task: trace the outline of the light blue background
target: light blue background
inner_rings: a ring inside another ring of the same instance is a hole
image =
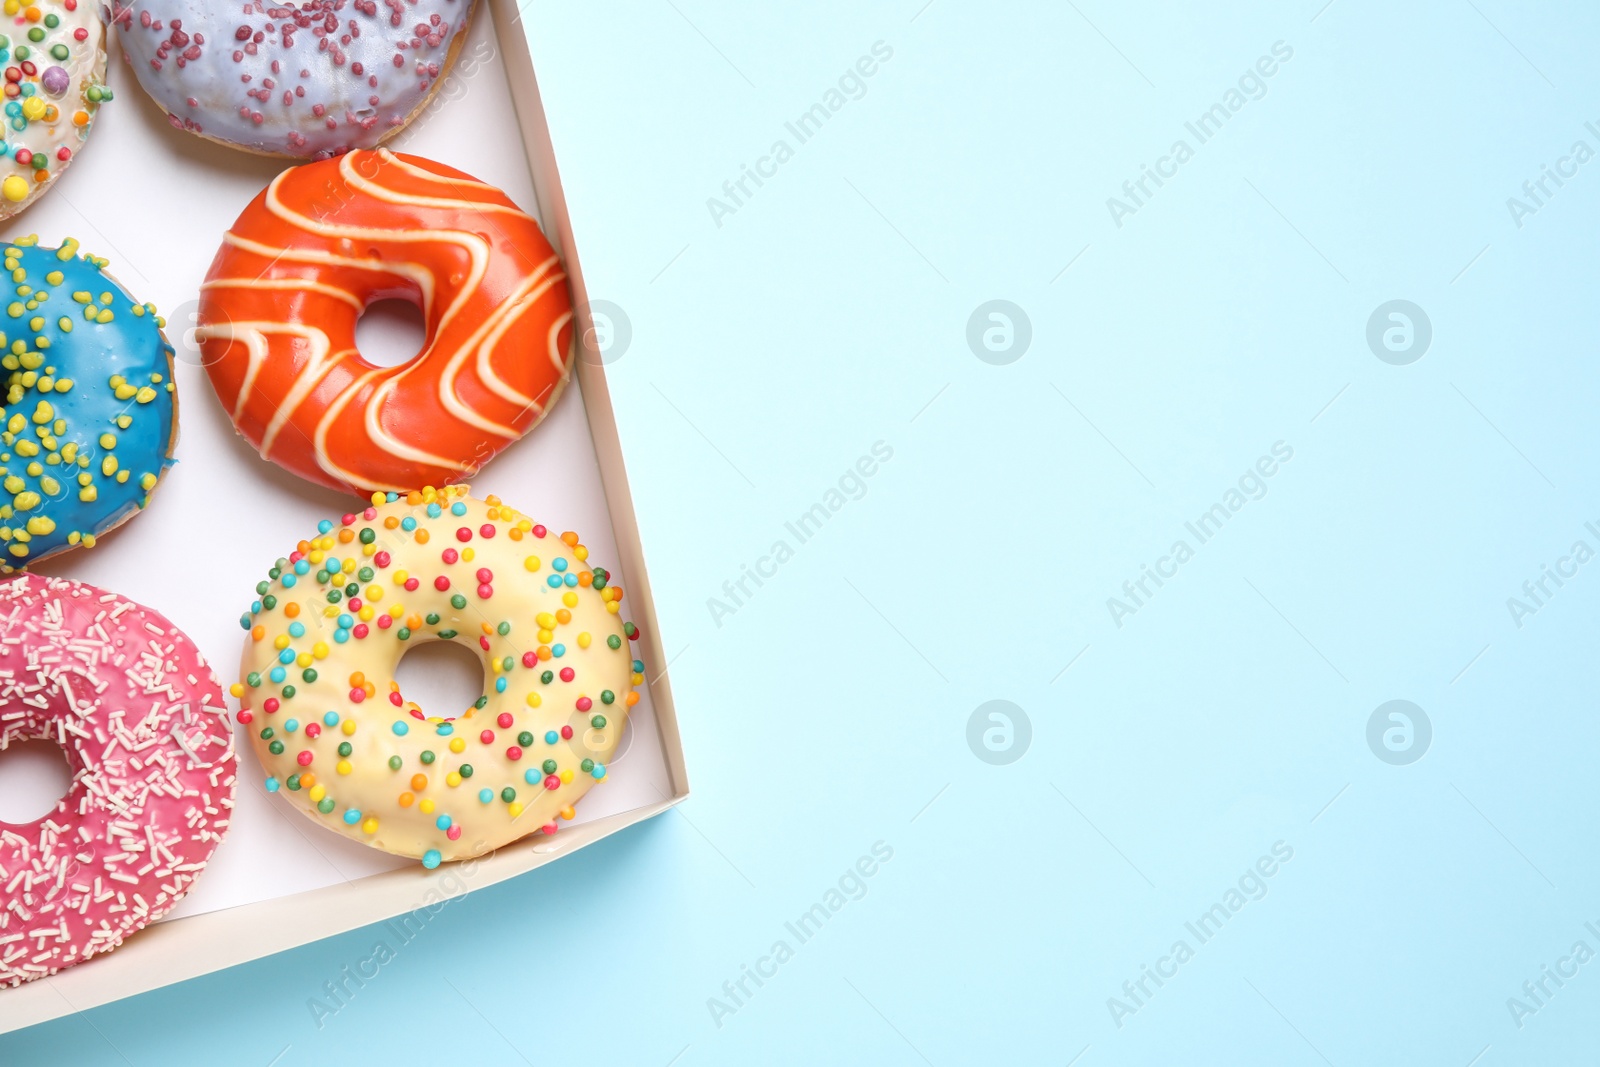
[[[1558,1064],[1592,1053],[1600,969],[1593,961],[1519,1028],[1505,1002],[1600,922],[1594,786],[1598,564],[1589,565],[1518,629],[1505,602],[1600,520],[1595,234],[1600,233],[1600,160],[1589,164],[1519,229],[1505,203],[1600,120],[1593,8],[1483,0],[1404,5],[1348,0],[1286,4],[932,3],[764,5],[708,0],[563,5],[538,0],[526,12],[590,292],[626,309],[634,339],[610,371],[683,726],[694,795],[681,810],[448,908],[320,1030],[306,1002],[377,939],[370,929],[0,1039],[0,1063],[782,1063]],[[1281,439],[1294,458],[1120,630],[1105,604]],[[716,224],[705,204],[880,39],[894,57],[736,213]],[[878,840],[894,849],[868,886],[720,1027],[706,1006]],[[1278,840],[1294,858],[1119,1029],[1106,1003],[1177,938]],[[706,605],[880,439],[894,458],[719,627]],[[1394,297],[1424,307],[1435,333],[1424,359],[1392,367],[1366,347],[1367,316]],[[1032,721],[1032,744],[1017,763],[991,767],[967,748],[967,718],[989,699],[1013,700]],[[1434,739],[1420,762],[1392,767],[1367,748],[1368,715],[1396,697],[1425,709]],[[973,308],[999,297],[1026,310],[1033,343],[1006,367],[979,361],[964,338]],[[1280,39],[1294,55],[1207,145],[1183,130]],[[1182,136],[1196,156],[1119,229],[1105,201]]]

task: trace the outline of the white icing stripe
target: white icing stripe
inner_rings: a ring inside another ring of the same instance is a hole
[[[548,332],[548,340],[547,351],[553,365],[559,370],[566,366],[569,353],[563,353],[559,341],[560,332],[568,323],[572,322],[574,317],[572,312],[568,311],[559,317],[551,326]]]
[[[339,415],[361,388],[383,371],[377,368],[360,376],[352,386],[340,394],[329,407],[315,428],[313,442],[316,459],[320,468],[333,477],[353,486],[365,486],[384,491],[406,492],[405,487],[388,484],[375,484],[371,479],[358,476],[356,472],[348,470],[333,462],[328,453],[327,436]]]
[[[392,379],[379,385],[366,407],[364,415],[364,426],[373,444],[398,457],[435,466],[453,466],[455,461],[407,444],[384,430],[379,421],[380,415],[397,384],[396,380]]]
[[[433,274],[424,267],[416,263],[341,256],[315,249],[286,249],[254,241],[229,231],[223,237],[224,243],[275,262],[280,261],[330,266],[349,267],[381,274],[401,275],[414,283],[422,293],[424,317],[430,315],[433,296]]]
[[[544,280],[535,290],[513,300],[508,300],[503,307],[513,309],[516,313],[503,315],[482,338],[476,346],[475,369],[483,384],[501,397],[524,408],[535,405],[535,400],[503,381],[493,369],[491,360],[505,333],[527,312],[533,310],[547,293],[566,279],[564,273],[559,273]]]
[[[311,279],[221,278],[204,282],[200,289],[209,290],[227,288],[264,289],[315,292],[328,296],[350,305],[359,312],[364,309],[364,304],[353,294],[346,290]]]
[[[361,175],[349,163],[348,155],[341,161],[341,173],[349,186],[385,202],[433,209],[479,213],[492,211],[501,212],[532,221],[531,217],[514,205],[472,200],[428,197],[393,190]],[[379,155],[384,157],[384,165],[400,165],[417,176],[456,186],[486,189],[492,188],[480,182],[466,182],[439,175],[430,174],[418,168],[400,163],[392,153],[380,151]]]

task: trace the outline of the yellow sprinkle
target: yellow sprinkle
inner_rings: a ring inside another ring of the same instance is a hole
[[[110,305],[113,300],[113,294],[108,291],[103,291],[99,297],[100,303],[104,305]]]
[[[347,760],[340,760],[336,765],[336,772],[341,775],[347,775],[351,773],[352,769],[352,764]]]
[[[531,572],[539,570],[541,563],[539,557],[535,556],[526,557],[525,564],[525,569]]]
[[[131,416],[125,414],[117,417],[114,423],[121,429],[127,430],[131,425],[132,421]]]
[[[565,605],[570,608],[578,606],[579,598],[575,592],[569,591],[563,594],[562,600]]]
[[[52,271],[46,274],[46,280],[48,284],[53,286],[62,284],[65,275],[59,271]]]
[[[14,543],[9,546],[9,551],[11,555],[19,557],[26,557],[29,553],[29,549],[27,545],[18,543]],[[12,179],[6,179],[8,183]]]
[[[97,500],[97,489],[92,485],[81,490],[78,495],[81,502],[93,502]]]
[[[592,640],[590,633],[586,632],[582,632],[578,635],[577,642],[579,647],[585,649],[590,647]]]
[[[158,479],[153,473],[148,472],[140,476],[140,487],[147,491],[151,490],[156,486]]]
[[[514,819],[518,817],[524,809],[520,802],[513,802],[508,805],[507,810],[510,817]]]
[[[326,788],[319,784],[312,787],[308,794],[309,799],[314,803],[320,801],[326,794]]]
[[[375,817],[368,817],[361,823],[363,832],[368,835],[372,835],[376,833],[379,827],[379,820]]]
[[[109,450],[115,449],[117,442],[117,438],[108,432],[101,435],[99,439],[99,443],[102,448]]]
[[[60,394],[64,394],[70,392],[75,384],[74,380],[69,378],[63,378],[57,380],[54,387],[55,391]]]
[[[436,806],[432,799],[423,799],[418,806],[420,811],[424,814],[431,814]]]
[[[39,505],[42,499],[38,493],[31,491],[25,491],[15,495],[12,502],[17,512],[27,511]]]
[[[76,302],[83,304],[87,304],[93,301],[92,294],[86,291],[76,291],[72,293],[72,299]]]
[[[114,313],[109,309],[104,309],[97,314],[96,319],[97,323],[108,323],[114,321]]]
[[[530,692],[526,698],[526,702],[529,707],[536,708],[542,704],[542,697],[536,692]]]
[[[342,721],[340,729],[345,736],[353,736],[357,731],[357,721],[351,718],[347,718]]]
[[[446,781],[447,786],[453,788],[459,786],[462,780],[461,776],[458,772],[452,771],[447,774]]]
[[[118,462],[116,456],[105,456],[102,461],[101,468],[100,468],[103,475],[108,477],[114,474],[118,468]]]
[[[464,739],[460,737],[455,737],[451,739],[448,748],[454,753],[458,754],[465,750],[466,744]]]
[[[52,497],[56,496],[61,490],[60,484],[56,479],[47,476],[40,479],[40,486],[44,493]]]

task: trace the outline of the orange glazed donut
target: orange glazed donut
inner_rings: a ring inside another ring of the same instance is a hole
[[[357,152],[285,170],[250,204],[225,236],[203,286],[196,333],[210,378],[239,432],[265,457],[315,483],[364,495],[461,482],[536,424],[555,401],[568,376],[573,339],[571,299],[562,265],[535,221],[498,189],[430,160],[378,150]],[[423,311],[427,335],[420,355],[397,367],[376,367],[356,350],[355,325],[368,304],[391,297],[410,300]]]

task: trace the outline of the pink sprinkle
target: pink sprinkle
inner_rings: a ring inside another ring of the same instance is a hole
[[[366,698],[366,694],[363,688],[351,688],[349,696],[352,703],[362,703]]]
[[[588,712],[592,707],[592,700],[586,696],[579,698],[576,702],[576,706],[579,711]]]
[[[495,735],[493,731],[486,729],[480,733],[480,739],[481,743],[488,745],[493,743],[495,739]]]
[[[497,724],[503,729],[509,729],[513,724],[514,720],[512,715],[508,712],[502,712],[497,717]]]
[[[434,584],[435,588],[440,591],[447,591],[450,587],[450,581],[447,576],[441,575],[435,579]]]
[[[298,764],[302,766],[308,766],[313,762],[314,754],[309,750],[302,750],[296,757]]]
[[[575,673],[573,669],[569,667],[564,667],[560,672],[561,681],[569,682],[573,680],[575,676]]]

